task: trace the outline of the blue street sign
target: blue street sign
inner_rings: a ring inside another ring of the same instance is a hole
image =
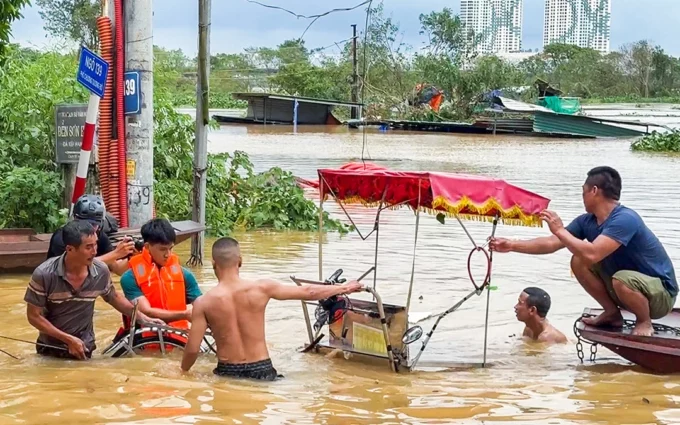
[[[129,115],[140,114],[141,112],[140,90],[139,89],[140,75],[138,71],[129,71],[124,74],[124,114]]]
[[[88,49],[84,46],[81,47],[79,67],[77,73],[77,81],[98,97],[103,98],[104,94],[109,65],[106,61]]]

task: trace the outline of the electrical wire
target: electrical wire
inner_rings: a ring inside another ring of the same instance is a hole
[[[361,104],[363,105],[365,101],[365,90],[367,79],[368,81],[367,74],[368,67],[367,64],[367,43],[369,24],[371,11],[372,1],[374,0],[370,0],[368,3],[369,5],[367,9],[365,24],[364,38],[363,55],[363,72],[361,92]],[[367,149],[366,145],[367,143],[366,125],[363,125],[362,128],[363,137],[361,159],[362,163],[365,169],[365,160],[364,153]]]
[[[305,34],[316,21],[322,17],[326,16],[333,13],[339,12],[350,11],[358,8],[366,4],[370,4],[374,0],[366,0],[354,6],[345,8],[337,8],[324,12],[320,14],[310,15],[305,15],[299,14],[287,9],[277,6],[268,5],[255,0],[246,0],[251,3],[252,3],[268,8],[274,9],[281,10],[294,16],[297,18],[313,19],[305,29],[299,39],[302,40]]]
[[[305,15],[299,14],[285,8],[278,6],[274,6],[262,3],[258,1],[254,0],[247,0],[248,2],[256,4],[268,8],[281,10],[290,14],[298,18],[312,19],[321,17],[326,16],[332,13],[344,11],[350,11],[362,6],[368,4],[372,2],[372,0],[366,0],[361,3],[356,5],[352,7],[344,8],[336,8],[320,14],[309,15]]]

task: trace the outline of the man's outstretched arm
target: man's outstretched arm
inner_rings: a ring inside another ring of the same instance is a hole
[[[203,297],[199,297],[193,304],[192,323],[189,332],[188,340],[183,352],[183,355],[181,363],[181,368],[184,372],[188,372],[194,364],[198,356],[203,339],[208,326],[203,304],[205,300]]]
[[[565,247],[560,240],[554,235],[549,235],[551,236],[537,238],[528,240],[519,240],[509,241],[510,245],[510,251],[520,253],[532,255],[540,255],[551,254]]]
[[[278,300],[319,300],[328,298],[336,295],[347,294],[361,291],[365,288],[359,282],[355,281],[350,282],[343,285],[317,285],[313,284],[304,286],[299,286],[285,285],[273,280],[263,280],[262,283],[265,293],[271,298]]]

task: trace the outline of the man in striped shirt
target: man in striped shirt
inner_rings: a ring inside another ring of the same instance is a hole
[[[91,357],[92,352],[96,349],[93,319],[95,301],[99,296],[121,313],[131,315],[134,306],[121,294],[117,293],[112,283],[109,268],[105,263],[95,258],[97,253],[97,236],[92,225],[86,221],[71,221],[63,227],[63,238],[66,249],[64,254],[49,259],[36,268],[29,283],[24,299],[27,303],[27,316],[29,323],[40,331],[37,343],[37,353],[44,355],[65,358],[85,359]],[[137,315],[138,322],[164,324],[162,320],[149,318],[139,311]]]

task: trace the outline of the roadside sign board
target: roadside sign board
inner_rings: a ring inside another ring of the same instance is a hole
[[[98,97],[103,98],[104,94],[109,67],[109,65],[106,61],[84,46],[81,47],[79,66],[77,73],[77,81]]]
[[[124,74],[124,113],[127,115],[141,114],[141,106],[139,85],[140,79],[140,75],[138,71],[129,71]]]
[[[56,106],[56,162],[59,164],[77,164],[79,160],[79,156],[82,143],[82,137],[86,121],[87,108],[88,104],[60,104]],[[95,157],[92,154],[91,158]]]

